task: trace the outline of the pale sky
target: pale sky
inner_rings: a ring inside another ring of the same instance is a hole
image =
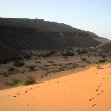
[[[111,39],[111,0],[0,0],[0,17],[15,18],[36,18],[43,19],[47,21],[52,21],[62,23],[64,23],[83,30],[91,31],[102,37],[105,37]]]

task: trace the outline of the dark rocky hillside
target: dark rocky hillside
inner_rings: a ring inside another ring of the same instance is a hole
[[[0,58],[9,57],[11,57],[21,55],[21,51],[28,50],[58,50],[63,49],[69,47],[90,47],[97,46],[101,43],[92,38],[97,37],[97,36],[93,34],[92,35],[89,33],[85,31],[80,30],[64,24],[52,22],[48,22],[43,20],[35,19],[16,19],[0,18]]]
[[[111,54],[111,42],[109,43],[108,43],[100,47],[101,51],[102,50],[104,51],[102,52],[109,53]]]

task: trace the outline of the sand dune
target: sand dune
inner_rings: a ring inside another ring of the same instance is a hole
[[[19,87],[0,91],[0,111],[111,111],[111,64],[107,64],[98,69],[95,67],[90,68],[90,69],[65,76],[46,81],[42,83],[23,87]]]

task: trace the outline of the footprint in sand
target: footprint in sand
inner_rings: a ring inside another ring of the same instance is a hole
[[[101,82],[99,86],[98,84],[99,89],[102,85],[102,84]]]
[[[93,104],[92,107],[94,107],[98,104]]]
[[[102,86],[102,85],[103,84],[99,85]]]
[[[100,89],[96,89],[97,93],[99,90]]]
[[[29,92],[27,91],[26,89],[25,93]]]
[[[100,91],[100,87],[102,87],[102,83],[100,81],[97,89],[96,89],[98,97],[100,94],[101,96],[102,91],[103,92],[105,91],[103,90]],[[89,101],[91,101],[96,98],[90,98]],[[92,107],[94,107],[98,104],[93,104]],[[99,92],[100,92],[100,93],[99,94]]]
[[[95,99],[96,98],[90,98],[89,101],[91,101]]]
[[[102,93],[97,93],[97,95],[100,95]]]
[[[98,87],[100,88],[102,86],[99,85]]]
[[[16,92],[17,95],[20,95],[20,93]]]
[[[101,92],[104,92],[104,90],[101,90]]]
[[[30,91],[32,88],[29,88]]]

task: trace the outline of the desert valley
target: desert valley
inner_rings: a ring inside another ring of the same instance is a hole
[[[111,41],[108,39],[99,36],[92,32],[86,31],[80,29],[74,28],[72,26],[61,23],[46,21],[42,19],[14,18],[0,18],[0,111],[110,111],[111,109],[111,80]]]

